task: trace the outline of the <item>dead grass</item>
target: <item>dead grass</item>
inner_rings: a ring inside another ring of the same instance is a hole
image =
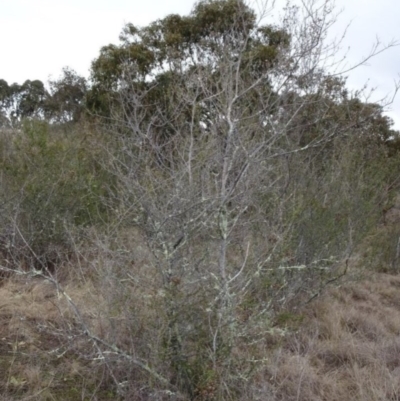
[[[350,400],[354,401],[399,400],[400,396],[400,277],[384,274],[376,274],[361,282],[348,284],[339,289],[333,289],[301,312],[307,316],[298,332],[287,337],[283,345],[271,355],[269,364],[263,373],[270,384],[266,400],[303,401],[337,401]]]
[[[241,389],[234,389],[235,383],[231,381],[232,399],[274,401],[353,401],[400,400],[400,276],[379,273],[331,289],[304,307],[280,312],[276,317],[273,329],[251,347],[241,346],[234,350],[236,361],[253,358],[259,361],[254,373],[248,376],[245,393],[240,393]],[[41,279],[27,280],[20,278],[5,280],[0,290],[0,397],[5,400],[118,400],[145,399],[138,387],[146,381],[133,369],[125,374],[131,388],[129,396],[118,398],[104,365],[88,358],[91,354],[86,340],[79,336],[75,317],[66,301],[51,284]],[[93,333],[112,342],[133,353],[139,349],[144,350],[157,334],[150,331],[157,326],[157,304],[164,294],[152,291],[155,287],[142,285],[153,279],[144,255],[143,259],[135,260],[138,275],[129,277],[122,288],[116,288],[117,282],[112,280],[113,264],[119,269],[118,261],[104,260],[95,266],[104,281],[95,281],[96,273],[90,279],[80,280],[78,275],[64,280],[64,289],[79,306]],[[195,401],[218,401],[218,395],[211,392]],[[158,349],[148,349],[149,360],[155,356]],[[242,324],[253,324],[250,319],[242,319]],[[109,269],[109,278],[101,269]],[[170,399],[163,394],[159,399]],[[213,384],[211,379],[205,385]]]
[[[110,391],[101,388],[104,378],[97,366],[81,358],[76,348],[77,343],[72,340],[69,344],[63,336],[56,335],[62,330],[66,331],[65,325],[66,321],[72,322],[70,311],[66,303],[51,284],[41,279],[30,280],[20,279],[10,279],[4,282],[0,290],[0,396],[2,400],[33,400],[37,401],[52,400],[90,400],[94,393],[99,400],[117,399]],[[90,313],[94,302],[88,303],[90,293],[88,284],[80,287],[68,288],[80,303],[86,302],[86,313]]]

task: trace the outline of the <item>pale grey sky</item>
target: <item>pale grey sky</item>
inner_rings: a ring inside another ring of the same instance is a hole
[[[349,22],[351,22],[343,47],[349,47],[348,55],[349,63],[356,63],[369,53],[371,46],[378,38],[383,43],[388,43],[393,40],[400,42],[400,26],[398,17],[400,12],[400,1],[396,0],[336,0],[338,9],[344,9],[338,20],[337,31],[342,31]],[[393,95],[395,85],[394,82],[400,80],[400,45],[388,50],[377,56],[368,63],[349,74],[348,82],[350,87],[354,89],[362,87],[366,82],[376,90],[373,95],[374,101],[388,95]],[[399,93],[387,114],[394,119],[396,129],[400,129],[400,93]]]
[[[97,56],[101,46],[111,43],[117,43],[119,34],[124,24],[130,22],[139,25],[145,25],[170,13],[188,14],[194,4],[193,0],[56,0],[0,0],[0,79],[21,83],[27,79],[39,79],[46,81],[51,76],[56,79],[64,66],[69,66],[82,75],[87,75],[91,61]],[[349,62],[356,62],[369,52],[371,45],[377,36],[384,42],[400,38],[400,25],[398,21],[400,0],[337,0],[338,9],[345,8],[336,27],[337,32],[344,28],[348,22],[352,21],[344,45],[351,47],[348,56]],[[366,66],[360,68],[349,75],[349,86],[354,89],[361,86],[369,80],[370,87],[378,87],[374,100],[378,99],[393,90],[395,79],[399,78],[400,70],[400,47],[396,47],[377,57]],[[400,94],[388,115],[396,120],[396,127],[400,129]],[[277,0],[279,4],[284,0]]]
[[[2,55],[0,65],[0,77],[10,82],[21,82],[27,79],[40,79],[46,81],[50,74],[56,77],[60,74],[62,67],[69,66],[82,75],[87,75],[91,62],[98,54],[101,47],[110,43],[117,43],[119,35],[124,24],[130,22],[140,25],[144,25],[171,12],[188,13],[192,7],[192,0],[145,1],[131,0],[0,0],[0,47]]]

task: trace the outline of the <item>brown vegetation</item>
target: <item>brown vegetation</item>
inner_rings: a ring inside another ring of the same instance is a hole
[[[271,328],[253,349],[255,364],[257,355],[262,360],[245,394],[239,397],[244,400],[327,401],[352,400],[356,401],[398,400],[400,396],[400,339],[400,277],[382,273],[374,273],[361,280],[357,279],[327,291],[318,299],[304,307],[282,311],[277,315]],[[0,379],[2,400],[34,400],[41,401],[53,399],[74,400],[99,400],[119,399],[116,393],[111,392],[107,384],[110,379],[99,363],[85,358],[87,344],[72,327],[74,319],[69,315],[68,305],[52,284],[40,278],[30,281],[20,279],[7,281],[0,289],[0,297],[3,301],[0,306],[1,336],[0,358],[1,362]],[[103,331],[113,330],[102,320],[101,311],[106,304],[99,291],[89,283],[81,284],[76,282],[68,284],[67,289],[86,316],[90,317],[98,335]],[[216,390],[211,381],[196,390],[196,400],[214,400]],[[130,334],[118,330],[118,343],[131,341]],[[139,389],[130,389],[130,400],[141,399]],[[235,349],[239,359],[250,357],[247,350]],[[123,327],[122,321],[125,317],[115,315],[115,321]],[[66,330],[71,334],[69,342],[62,333]],[[140,308],[146,308],[145,301]]]

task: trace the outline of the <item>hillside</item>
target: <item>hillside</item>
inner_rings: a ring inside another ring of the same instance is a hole
[[[257,347],[260,357],[265,361],[258,369],[248,393],[241,399],[262,400],[322,400],[326,401],[341,400],[363,401],[396,400],[400,398],[399,360],[400,306],[400,278],[395,275],[379,273],[330,289],[312,303],[295,311],[282,311],[276,318],[271,328]],[[72,327],[68,327],[70,334],[69,340],[58,334],[73,322],[66,317],[68,313],[65,303],[52,285],[41,279],[30,281],[21,279],[5,281],[0,290],[1,343],[0,354],[0,387],[3,400],[112,400],[122,399],[113,391],[111,379],[97,361],[91,361],[83,356],[90,351],[78,335],[74,336]],[[97,321],[96,326],[101,330],[101,318],[99,314],[101,299],[96,299],[95,290],[90,284],[69,283],[67,287],[70,295],[74,296],[88,316]],[[213,388],[202,389],[196,399],[201,400],[213,399]],[[136,385],[134,377],[128,399],[142,399],[133,389]]]
[[[170,14],[144,27],[126,24],[117,43],[102,47],[87,80],[66,67],[59,79],[45,83],[35,80],[10,84],[0,79],[0,300],[1,332],[0,393],[4,400],[118,400],[137,401],[358,400],[399,399],[396,354],[399,327],[398,294],[400,259],[400,137],[386,113],[391,98],[372,104],[368,87],[352,91],[346,84],[346,74],[394,45],[377,42],[368,56],[352,67],[342,65],[340,41],[329,41],[329,32],[337,17],[331,0],[308,0],[282,10],[280,19],[272,19],[267,1],[255,9],[242,0],[199,0],[188,15]]]

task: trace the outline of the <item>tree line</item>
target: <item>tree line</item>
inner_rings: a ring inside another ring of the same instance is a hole
[[[237,71],[242,81],[249,83],[249,88],[240,100],[242,109],[247,109],[249,115],[258,113],[265,126],[297,110],[287,127],[288,134],[303,144],[314,141],[320,132],[336,125],[337,135],[351,127],[353,134],[369,135],[395,149],[398,136],[392,129],[393,122],[384,114],[384,106],[360,100],[361,93],[350,93],[346,86],[346,78],[339,74],[333,74],[319,65],[322,49],[309,47],[317,33],[324,37],[332,21],[328,21],[324,31],[314,26],[315,32],[296,32],[296,25],[288,18],[284,25],[259,24],[259,15],[242,1],[200,1],[189,16],[171,14],[144,27],[127,24],[120,35],[120,43],[104,46],[92,64],[89,80],[80,76],[70,68],[65,68],[60,78],[44,83],[39,80],[28,80],[21,84],[0,80],[0,123],[4,126],[14,125],[25,119],[39,119],[54,123],[77,122],[84,118],[110,120],[123,118],[128,125],[130,103],[140,100],[146,107],[146,121],[154,120],[153,128],[159,126],[157,138],[173,136],[171,122],[178,115],[188,123],[194,117],[198,127],[208,125],[217,111],[207,99],[221,91],[221,75],[227,72],[221,62]],[[192,91],[198,90],[197,82],[206,78],[207,94],[198,91],[196,101],[198,106],[194,116],[190,115],[189,105],[178,95],[181,89]],[[292,6],[286,13],[295,19],[296,8]],[[259,114],[262,107],[264,116]]]
[[[50,122],[65,122],[72,121],[76,122],[80,119],[85,106],[84,101],[88,87],[86,80],[82,77],[78,76],[72,69],[65,68],[59,80],[49,81],[46,86],[41,80],[26,80],[23,84],[14,83],[10,85],[4,79],[0,79],[0,122],[1,126],[11,126],[20,122],[25,119],[33,119],[46,120]]]

